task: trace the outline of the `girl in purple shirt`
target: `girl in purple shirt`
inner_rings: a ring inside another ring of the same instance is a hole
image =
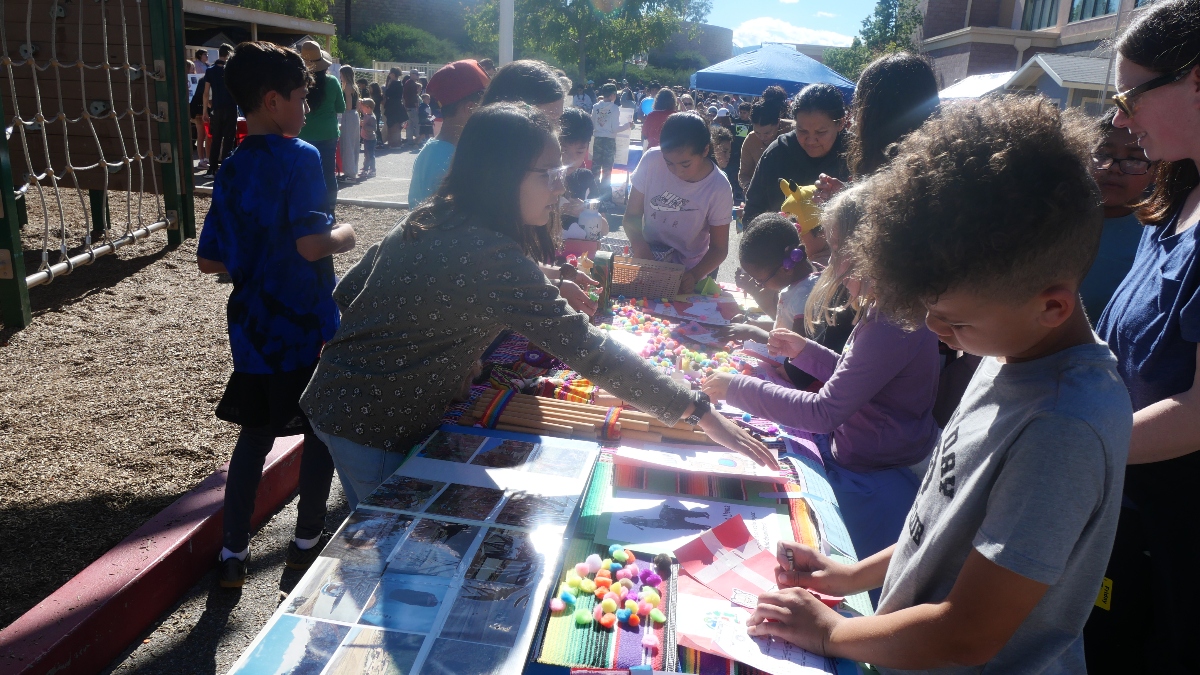
[[[805,321],[808,331],[830,313],[841,309],[831,301],[840,283],[849,290],[858,319],[841,355],[787,329],[772,330],[769,343],[773,353],[789,357],[794,365],[825,383],[818,392],[800,391],[743,375],[715,374],[704,381],[703,389],[714,400],[722,399],[757,416],[817,435],[826,469],[860,560],[896,543],[921,479],[907,467],[921,462],[930,454],[939,432],[932,413],[940,371],[937,336],[923,326],[913,332],[900,327],[874,309],[867,282],[854,278],[853,261],[838,251],[857,225],[854,189],[848,189],[828,204],[821,220],[834,255],[808,299]]]

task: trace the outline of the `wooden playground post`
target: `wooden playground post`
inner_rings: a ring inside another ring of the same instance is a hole
[[[21,225],[13,189],[13,177],[7,135],[0,133],[0,285],[0,314],[7,328],[25,328],[31,323],[31,316],[21,233]],[[0,99],[0,119],[5,119],[3,101]]]

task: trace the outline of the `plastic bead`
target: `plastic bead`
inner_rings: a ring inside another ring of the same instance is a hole
[[[606,598],[602,601],[601,606],[605,612],[610,613],[614,612],[617,608],[617,604],[615,600],[608,598]]]
[[[597,554],[592,554],[587,557],[585,562],[591,574],[595,574],[601,567],[601,557]]]
[[[611,613],[607,613],[603,615],[600,621],[601,625],[605,628],[613,628],[616,623],[616,618],[615,614]]]
[[[657,623],[665,623],[666,618],[663,612],[656,608],[650,612],[649,616],[651,620]]]
[[[577,626],[585,626],[591,623],[593,619],[592,615],[585,609],[576,609],[574,613],[574,620]]]
[[[559,598],[555,598],[550,601],[549,605],[552,612],[557,613],[562,612],[566,607],[566,603]]]

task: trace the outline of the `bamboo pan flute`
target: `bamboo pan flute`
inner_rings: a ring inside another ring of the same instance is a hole
[[[587,439],[598,439],[609,409],[604,407],[531,395],[515,394],[502,411],[495,428],[506,431]],[[669,427],[653,416],[632,409],[621,409],[617,424],[623,439],[659,442],[665,439],[700,444],[716,444],[702,431],[682,422]],[[485,392],[461,419],[460,424],[470,426],[480,419],[499,392]]]

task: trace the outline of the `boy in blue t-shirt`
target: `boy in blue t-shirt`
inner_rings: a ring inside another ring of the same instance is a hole
[[[313,81],[298,53],[264,42],[242,43],[226,67],[225,84],[247,118],[248,136],[215,176],[212,202],[198,245],[198,268],[205,274],[228,273],[234,285],[226,308],[234,370],[215,414],[242,427],[230,461],[224,504],[224,534],[219,581],[222,587],[242,587],[246,576],[251,516],[264,462],[277,436],[301,433],[305,436],[295,540],[289,545],[286,563],[293,569],[306,569],[320,553],[328,498],[334,467],[326,446],[314,435],[297,403],[316,366],[322,346],[336,331],[340,318],[332,294],[335,282],[332,254],[350,251],[356,243],[352,226],[335,223],[323,208],[325,189],[319,153],[312,145],[295,138],[305,123],[307,88]]]

